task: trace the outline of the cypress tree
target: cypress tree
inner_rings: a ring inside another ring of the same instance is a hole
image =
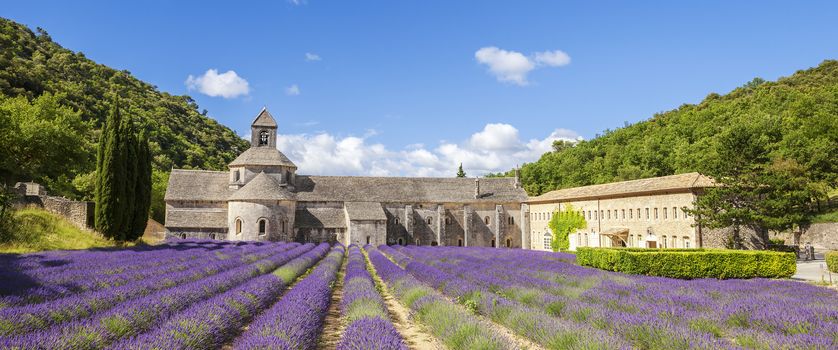
[[[124,182],[125,162],[122,154],[121,139],[119,128],[121,123],[118,96],[115,96],[110,112],[100,138],[97,165],[97,178],[95,192],[95,206],[94,219],[96,229],[106,237],[121,240],[119,233],[123,229],[121,216],[123,212],[122,201],[125,191]]]
[[[119,216],[121,223],[121,229],[119,232],[119,241],[127,241],[132,236],[134,220],[134,214],[136,201],[137,175],[137,138],[134,132],[133,118],[129,115],[123,118],[120,127],[119,132],[121,139],[120,145],[121,151],[121,161],[123,165],[124,172],[123,183],[124,192],[121,201],[122,211]]]
[[[137,144],[137,175],[133,219],[131,234],[128,240],[136,240],[142,236],[146,227],[149,215],[151,200],[152,177],[151,155],[147,138],[145,132],[141,132]]]

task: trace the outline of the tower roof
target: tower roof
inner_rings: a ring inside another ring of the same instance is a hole
[[[267,200],[294,200],[294,195],[284,187],[280,185],[270,176],[261,171],[250,181],[243,187],[232,194],[228,199],[230,201]]]
[[[277,127],[277,124],[275,120],[269,112],[265,106],[262,109],[254,120],[251,126],[270,127]]]
[[[238,166],[285,166],[295,168],[297,168],[295,164],[285,155],[275,148],[271,147],[251,147],[240,155],[228,165],[231,167]]]

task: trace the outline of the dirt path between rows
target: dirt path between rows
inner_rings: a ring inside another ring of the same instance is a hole
[[[335,281],[330,305],[324,320],[324,325],[319,340],[317,349],[334,350],[338,345],[346,327],[345,321],[342,315],[341,306],[343,296],[344,282],[344,278],[346,271],[347,259],[348,251],[345,255]]]
[[[427,331],[425,326],[416,322],[410,316],[410,310],[398,301],[390,292],[388,288],[381,278],[376,273],[367,256],[367,266],[369,271],[385,302],[390,319],[394,326],[410,350],[442,350],[447,348],[441,342]],[[365,257],[367,252],[364,252]]]

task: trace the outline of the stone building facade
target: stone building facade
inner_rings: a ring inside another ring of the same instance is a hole
[[[548,224],[555,212],[565,210],[569,205],[586,219],[587,227],[569,235],[571,251],[581,246],[600,247],[693,248],[709,246],[703,242],[708,233],[684,210],[691,208],[697,196],[713,184],[712,179],[697,173],[675,175],[556,190],[530,199],[529,203],[532,244],[531,249],[549,250],[551,234]]]
[[[165,199],[167,237],[314,242],[333,242],[367,244],[401,244],[467,246],[526,247],[530,245],[526,195],[517,178],[487,178],[483,179],[451,178],[321,176],[297,175],[295,164],[276,148],[277,124],[268,111],[263,108],[252,124],[251,147],[228,165],[230,171],[172,170]]]

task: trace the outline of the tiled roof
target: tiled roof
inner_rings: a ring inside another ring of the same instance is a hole
[[[526,192],[521,187],[515,188],[515,178],[480,178],[480,198],[475,199],[475,178],[427,178],[405,177],[317,176],[309,176],[297,175],[295,183],[295,190],[298,201],[392,202],[466,203],[471,202],[523,202],[527,200]]]
[[[543,202],[591,199],[606,197],[618,197],[649,193],[672,191],[685,191],[696,188],[702,188],[715,186],[712,179],[698,173],[697,172],[666,176],[610,183],[563,189],[552,191],[530,199],[529,202]]]
[[[380,203],[374,202],[345,202],[344,204],[350,220],[387,220],[387,217]]]
[[[263,172],[260,172],[244,186],[233,193],[227,200],[234,201],[261,200],[294,200],[294,195],[281,185],[272,177],[267,175]]]
[[[277,124],[275,120],[264,106],[253,122],[251,126],[273,127],[277,127]]]
[[[245,151],[229,164],[230,167],[251,165],[252,166],[286,166],[296,168],[296,165],[286,156],[274,147],[266,146],[254,146]]]
[[[226,201],[229,196],[234,192],[228,188],[229,182],[228,172],[196,170],[189,170],[173,169],[170,174],[167,190],[164,199],[167,201],[173,200],[190,201]]]
[[[295,215],[294,227],[309,228],[346,228],[344,208],[297,208]]]
[[[227,211],[222,208],[215,209],[211,208],[191,208],[189,209],[171,209],[167,210],[166,219],[166,227],[185,228],[228,228],[227,217]]]

